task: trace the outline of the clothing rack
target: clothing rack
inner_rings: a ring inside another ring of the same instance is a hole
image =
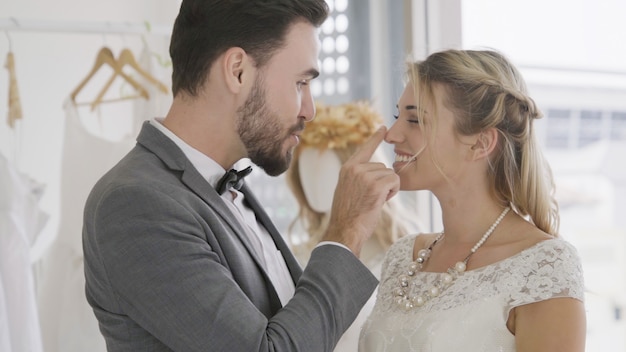
[[[144,34],[170,36],[172,31],[172,26],[164,25],[153,25],[146,21],[142,23],[134,22],[105,22],[69,21],[47,20],[18,19],[12,17],[8,18],[0,18],[0,30],[7,32],[21,31],[36,32],[55,32],[76,33],[99,34]]]

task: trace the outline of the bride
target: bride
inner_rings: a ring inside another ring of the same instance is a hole
[[[393,167],[400,176],[402,190],[430,190],[441,204],[443,232],[406,236],[394,243],[384,259],[376,303],[361,332],[358,350],[363,352],[388,351],[446,352],[453,351],[534,351],[566,352],[584,351],[586,330],[582,268],[576,249],[558,235],[558,216],[551,174],[534,139],[533,121],[542,115],[527,94],[524,81],[515,67],[499,53],[492,51],[448,51],[432,54],[425,61],[409,64],[407,85],[399,101],[397,120],[387,133],[386,141],[394,145],[396,157]]]

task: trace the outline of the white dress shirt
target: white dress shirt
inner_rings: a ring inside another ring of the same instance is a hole
[[[244,229],[261,261],[266,272],[275,288],[283,306],[294,296],[295,286],[282,254],[277,248],[269,233],[257,220],[253,211],[243,204],[244,194],[232,188],[221,196],[225,203],[239,221]],[[183,152],[192,164],[211,186],[215,187],[217,183],[226,171],[223,167],[209,157],[189,145],[168,129],[161,123],[162,119],[153,119],[149,122],[172,140]]]

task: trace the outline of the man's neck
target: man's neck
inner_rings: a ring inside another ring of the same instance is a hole
[[[163,125],[192,147],[219,163],[226,171],[237,161],[245,157],[245,149],[241,142],[236,130],[236,110],[228,109],[227,104],[221,104],[215,103],[203,96],[195,97],[180,94],[175,97],[168,113],[163,121]]]

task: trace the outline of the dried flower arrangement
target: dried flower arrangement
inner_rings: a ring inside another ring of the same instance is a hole
[[[315,119],[307,124],[301,136],[301,143],[303,147],[306,146],[322,149],[342,149],[352,145],[360,145],[374,133],[382,123],[382,118],[367,101],[356,101],[340,105],[330,106],[316,101],[316,112]]]

